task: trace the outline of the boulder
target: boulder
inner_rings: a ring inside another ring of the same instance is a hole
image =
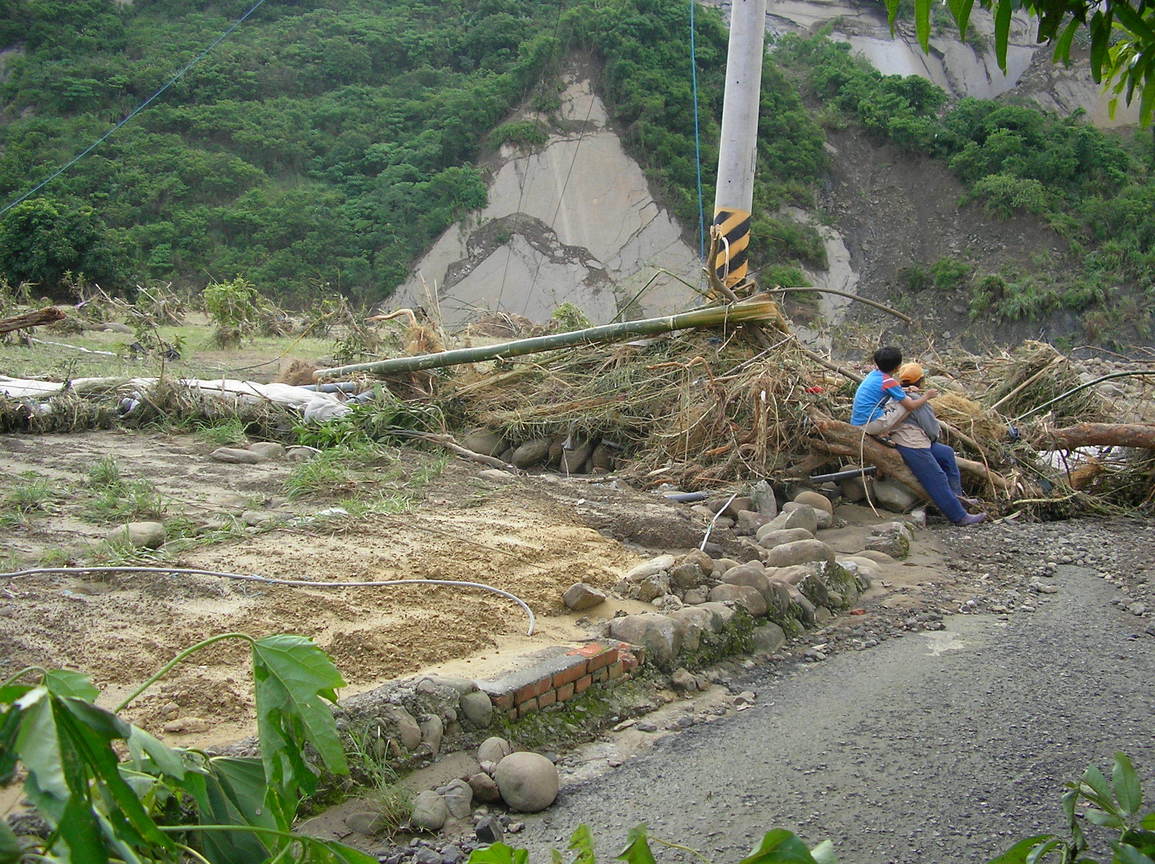
[[[490,456],[496,456],[505,449],[504,441],[500,435],[488,429],[480,429],[466,435],[461,441],[462,446],[477,453]]]
[[[736,525],[737,531],[741,534],[753,534],[761,527],[771,521],[771,517],[765,516],[755,511],[749,510],[742,510],[738,512],[736,519]]]
[[[772,519],[778,515],[778,507],[776,497],[773,489],[767,481],[761,480],[751,486],[750,497],[756,511]]]
[[[660,572],[636,581],[633,585],[629,595],[643,602],[650,602],[671,593],[670,577],[666,572]]]
[[[860,476],[846,479],[839,481],[839,488],[842,496],[847,502],[856,503],[862,501],[867,497],[866,487],[864,478]]]
[[[866,549],[882,552],[897,560],[905,559],[909,553],[911,541],[913,537],[911,530],[903,523],[895,522],[886,522],[873,527],[865,543]]]
[[[548,439],[539,438],[527,441],[516,447],[510,457],[510,463],[519,468],[528,468],[542,462],[548,458],[550,443]]]
[[[798,540],[777,546],[767,551],[764,560],[767,567],[782,567],[814,561],[833,561],[835,556],[834,551],[828,544],[818,540]]]
[[[797,504],[789,510],[784,510],[775,522],[781,519],[781,528],[800,528],[808,531],[812,534],[818,530],[818,515],[814,508],[805,505]]]
[[[635,581],[660,572],[668,571],[674,567],[676,560],[674,556],[669,554],[656,557],[637,565],[629,570],[623,577],[628,580]]]
[[[258,452],[245,449],[224,447],[220,447],[210,452],[210,458],[215,461],[231,464],[259,464],[268,460]]]
[[[896,564],[898,560],[884,552],[877,550],[867,549],[856,553],[855,557],[863,558],[884,566]]]
[[[472,791],[475,800],[484,803],[493,803],[500,800],[500,793],[496,783],[490,775],[484,772],[479,772],[470,776],[467,781]]]
[[[444,826],[449,817],[449,811],[446,803],[438,793],[432,790],[425,790],[414,796],[410,818],[410,824],[419,830],[438,831]]]
[[[418,724],[421,731],[421,740],[423,745],[427,747],[433,756],[437,756],[440,750],[441,743],[444,733],[444,725],[440,716],[436,714],[425,714],[419,719]]]
[[[459,702],[461,713],[472,725],[478,728],[486,728],[491,724],[493,715],[493,707],[491,699],[487,693],[480,691],[472,691],[461,696]]]
[[[846,556],[836,559],[838,563],[854,575],[860,590],[864,590],[880,577],[881,572],[878,562],[860,555]]]
[[[801,528],[772,528],[769,524],[759,529],[755,536],[759,545],[767,549],[780,545],[798,540],[814,539],[814,533]]]
[[[789,614],[791,599],[791,585],[781,579],[769,578],[767,582],[767,590],[764,595],[768,606],[768,615],[774,618],[780,618]]]
[[[285,454],[285,447],[277,442],[265,441],[263,442],[255,442],[249,445],[247,449],[262,456],[268,460],[279,460],[284,458]]]
[[[747,586],[757,589],[764,597],[768,589],[768,578],[763,567],[757,562],[750,562],[732,569],[722,576],[722,582],[726,584]]]
[[[686,564],[697,565],[703,572],[708,574],[712,572],[715,566],[715,560],[703,551],[696,549],[683,555],[676,561],[676,565],[681,565]]]
[[[708,595],[711,602],[732,602],[742,607],[753,617],[760,617],[765,615],[768,610],[768,604],[762,593],[756,588],[746,585],[723,584],[713,587]]]
[[[711,619],[711,630],[715,633],[720,633],[728,626],[733,619],[736,613],[733,607],[721,602],[707,602],[698,607],[709,612]]]
[[[386,724],[396,730],[396,738],[406,750],[413,751],[420,745],[422,737],[421,729],[416,720],[405,708],[395,705],[386,705],[381,709],[380,717]]]
[[[610,472],[614,469],[616,462],[618,453],[616,448],[602,442],[595,447],[590,457],[590,464],[591,472],[602,473]]]
[[[489,845],[502,842],[504,835],[504,829],[499,818],[492,814],[487,814],[480,819],[474,827],[474,835],[480,843]],[[496,785],[494,788],[496,793]]]
[[[596,607],[607,599],[607,595],[598,589],[580,582],[569,587],[563,595],[563,603],[571,610],[577,612],[584,611]]]
[[[563,474],[571,474],[582,473],[593,449],[593,444],[588,439],[576,438],[571,442],[573,446],[567,449],[563,447],[561,456],[560,469]]]
[[[512,747],[506,739],[492,735],[478,746],[477,756],[479,763],[491,762],[496,764],[512,752]]]
[[[921,500],[919,496],[907,486],[891,478],[874,481],[871,496],[878,505],[888,510],[901,513],[908,511]]]
[[[704,571],[698,562],[684,562],[676,565],[669,571],[670,581],[674,587],[684,590],[690,589],[700,586],[707,578],[708,571]]]
[[[786,636],[784,631],[778,624],[768,621],[759,624],[752,632],[752,642],[754,650],[761,653],[770,653],[779,649],[786,642]]]
[[[660,668],[668,670],[673,667],[673,662],[681,650],[681,636],[676,623],[671,617],[652,613],[644,613],[612,619],[609,623],[609,636],[644,648],[647,656]]]
[[[809,490],[805,490],[796,494],[793,498],[793,502],[807,505],[812,507],[817,510],[821,510],[832,516],[833,514],[833,506],[830,500],[824,495],[815,491]]]
[[[457,778],[437,790],[444,801],[451,817],[463,820],[471,815],[473,802],[473,792],[471,786],[464,780]]]
[[[670,681],[671,686],[675,691],[684,692],[693,692],[702,689],[701,682],[699,678],[684,668],[679,667],[672,675]]]
[[[710,611],[699,606],[689,606],[671,612],[669,616],[674,620],[680,632],[683,650],[695,650],[700,647],[702,635],[713,631],[713,616]]]
[[[684,603],[688,605],[695,605],[707,602],[708,596],[708,592],[705,586],[686,590],[682,598]]]
[[[539,754],[530,752],[518,752],[505,757],[497,765],[494,778],[503,799],[512,810],[523,812],[538,812],[550,806],[556,798],[559,788],[559,777],[557,769],[549,759]]]
[[[158,549],[166,542],[166,530],[163,523],[152,521],[143,522],[132,522],[118,527],[104,535],[109,542],[127,544],[135,548]]]

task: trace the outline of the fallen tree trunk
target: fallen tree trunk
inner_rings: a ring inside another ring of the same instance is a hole
[[[699,327],[723,326],[762,320],[780,315],[776,304],[768,299],[699,309],[675,315],[617,323],[563,333],[512,341],[490,346],[460,349],[317,370],[313,376],[318,380],[360,372],[367,372],[382,375],[477,362],[554,350],[567,347],[625,340],[641,336]]]
[[[4,319],[0,319],[0,333],[4,333],[53,323],[66,317],[65,313],[57,307],[52,306]]]
[[[926,500],[930,500],[921,485],[906,465],[898,451],[880,443],[869,435],[864,436],[862,428],[817,414],[810,416],[820,436],[812,440],[815,448],[832,455],[844,456],[866,465],[875,464],[882,476],[889,476],[903,483]],[[955,457],[960,471],[1007,494],[1011,491],[1011,484],[1008,480],[977,461]]]
[[[1155,450],[1155,424],[1128,424],[1082,423],[1074,426],[1058,429],[1043,429],[1033,440],[1040,449],[1070,449],[1086,446],[1114,446]]]

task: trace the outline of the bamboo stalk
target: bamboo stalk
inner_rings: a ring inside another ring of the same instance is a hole
[[[380,375],[421,370],[549,351],[572,346],[618,341],[639,336],[699,327],[707,327],[773,318],[779,314],[774,301],[764,300],[704,308],[674,315],[610,324],[571,332],[511,341],[495,345],[470,348],[322,369],[314,373],[315,379],[331,378],[358,372],[370,372]]]

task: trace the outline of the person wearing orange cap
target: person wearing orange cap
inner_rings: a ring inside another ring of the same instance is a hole
[[[886,443],[898,450],[903,460],[935,504],[952,523],[963,527],[985,522],[986,514],[969,514],[962,499],[961,477],[953,449],[938,441],[938,422],[928,404],[938,391],[930,390],[919,396],[918,387],[924,377],[922,368],[916,364],[906,364],[907,375],[904,380],[901,350],[889,345],[873,353],[876,367],[859,386],[855,396],[851,424],[863,427],[864,435],[888,434]],[[913,416],[924,410],[930,415]],[[927,433],[926,428],[933,430],[933,436]],[[907,387],[914,392],[908,396]]]

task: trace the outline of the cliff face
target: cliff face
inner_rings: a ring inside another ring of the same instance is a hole
[[[645,291],[641,290],[660,267],[694,283],[699,269],[695,252],[682,240],[680,228],[655,201],[639,166],[626,155],[617,136],[609,127],[605,106],[593,92],[588,73],[577,64],[566,75],[561,107],[546,145],[528,153],[506,144],[490,161],[489,205],[447,231],[417,265],[417,276],[400,288],[392,303],[398,305],[438,306],[443,321],[451,327],[475,317],[479,310],[509,311],[541,322],[561,303],[569,302],[581,308],[594,323],[606,323],[625,307],[634,316],[658,315],[684,309],[693,303],[694,293],[674,278],[660,275]]]

